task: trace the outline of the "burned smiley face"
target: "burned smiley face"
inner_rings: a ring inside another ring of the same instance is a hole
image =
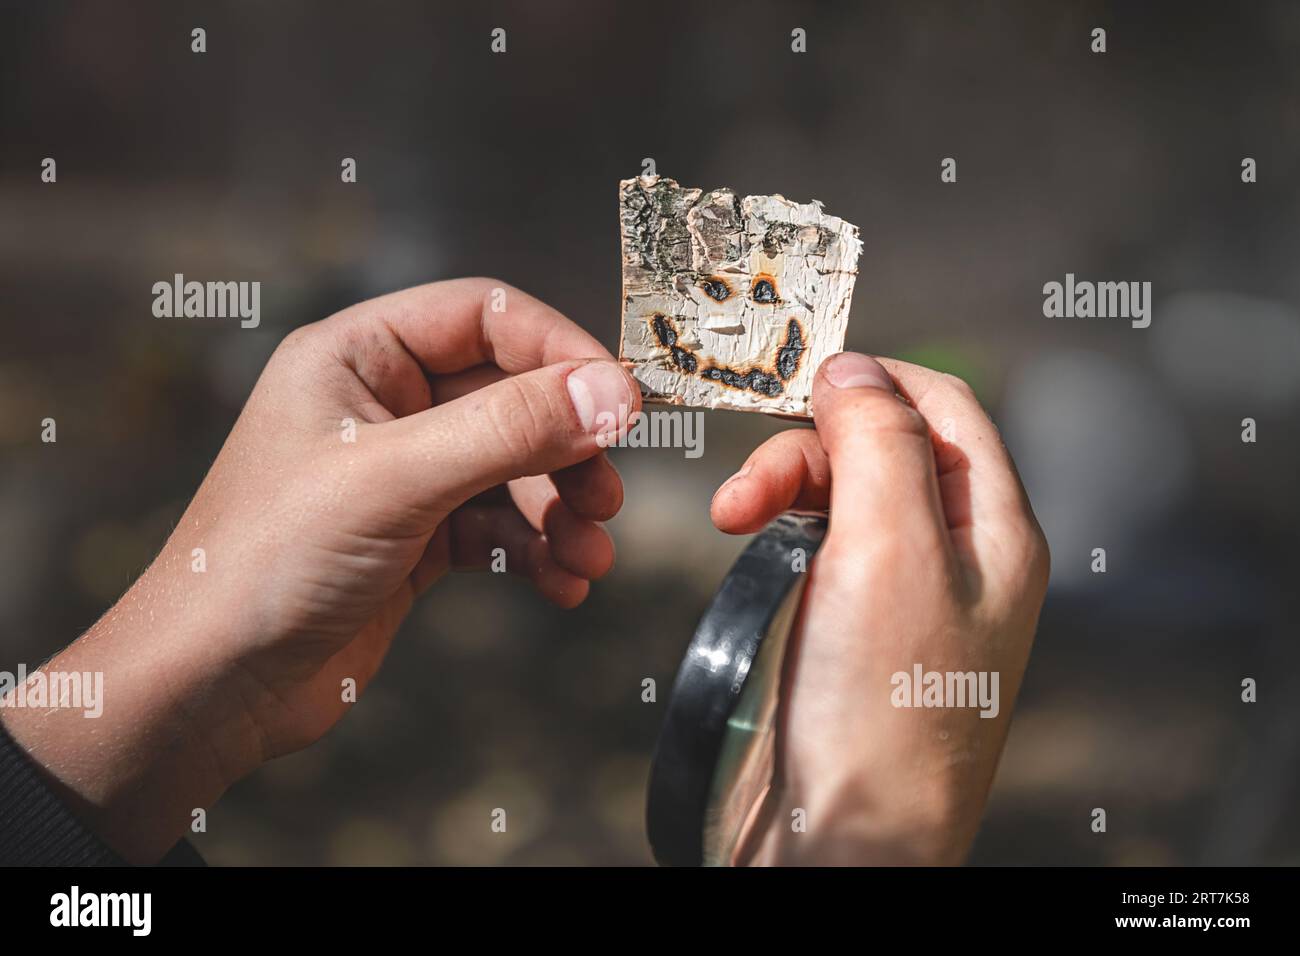
[[[758,410],[807,416],[813,372],[821,359],[842,347],[860,244],[855,226],[823,213],[819,204],[794,204],[778,196],[736,197],[730,190],[685,190],[669,179],[626,180],[620,185],[624,281],[623,329],[620,352],[649,399],[696,406]]]
[[[790,318],[785,340],[776,353],[770,367],[752,367],[742,372],[732,368],[719,365],[711,361],[702,368],[695,352],[677,344],[679,337],[672,319],[659,312],[651,316],[651,326],[661,347],[667,350],[674,365],[687,374],[697,374],[705,379],[717,382],[732,388],[747,389],[759,394],[775,398],[782,393],[784,386],[797,372],[805,349],[802,327],[796,319]]]

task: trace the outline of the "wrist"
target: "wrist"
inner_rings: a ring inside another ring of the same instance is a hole
[[[238,700],[223,691],[214,636],[201,622],[207,615],[176,615],[173,601],[151,569],[83,636],[39,669],[49,674],[87,674],[102,690],[97,715],[65,706],[9,706],[0,715],[9,734],[40,768],[51,786],[81,819],[129,863],[150,863],[160,858],[188,831],[195,809],[207,809],[231,783],[250,772],[261,759],[255,736]]]
[[[774,782],[762,807],[751,822],[751,831],[741,840],[736,865],[931,865],[958,865],[964,860],[971,840],[956,786],[937,779],[909,780],[904,774],[883,775],[873,781],[832,771],[822,776]]]

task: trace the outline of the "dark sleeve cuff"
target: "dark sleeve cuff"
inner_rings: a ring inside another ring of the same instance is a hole
[[[87,828],[47,785],[37,767],[0,724],[0,866],[125,866],[129,865]],[[182,840],[158,864],[164,866],[204,866],[203,859],[188,841]]]

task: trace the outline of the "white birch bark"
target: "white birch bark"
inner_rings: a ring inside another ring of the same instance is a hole
[[[641,385],[646,400],[697,407],[737,409],[809,417],[813,375],[823,358],[842,350],[861,245],[857,227],[824,212],[820,203],[796,204],[778,195],[739,197],[726,188],[704,193],[661,177],[643,177],[620,182],[620,210],[623,274],[623,318],[620,357]]]

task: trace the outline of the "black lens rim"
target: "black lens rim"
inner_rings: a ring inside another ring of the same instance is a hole
[[[710,792],[730,718],[742,694],[749,670],[789,591],[805,572],[795,568],[794,551],[802,548],[808,563],[822,542],[828,525],[824,515],[789,512],[776,518],[750,542],[730,570],[701,619],[679,666],[654,754],[647,794],[646,826],[654,858],[664,866],[699,866],[703,863],[705,823]]]

